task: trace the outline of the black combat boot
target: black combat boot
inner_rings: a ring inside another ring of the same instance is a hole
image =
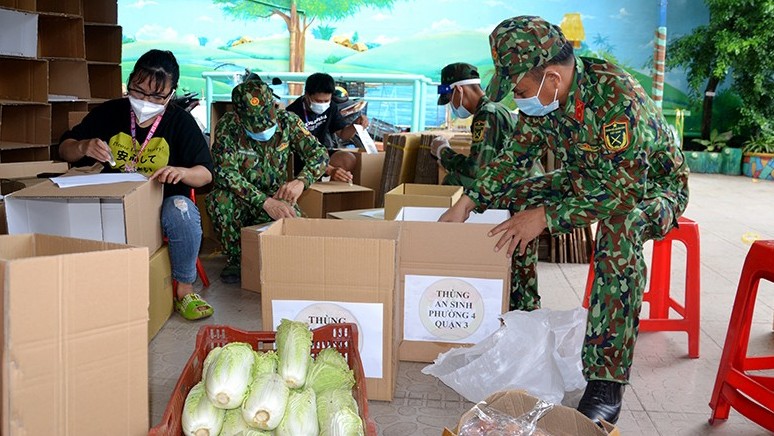
[[[577,409],[582,413],[598,424],[600,420],[604,420],[614,425],[619,418],[625,385],[617,382],[598,380],[591,380],[588,383],[583,396],[578,405]]]

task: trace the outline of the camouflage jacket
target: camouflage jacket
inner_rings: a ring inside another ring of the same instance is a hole
[[[323,175],[328,163],[328,155],[325,149],[307,130],[298,116],[283,110],[277,110],[277,131],[269,141],[261,142],[251,139],[245,132],[245,128],[237,120],[234,112],[228,112],[217,123],[212,153],[214,164],[214,184],[216,188],[232,191],[246,203],[258,209],[262,208],[265,200],[275,194],[288,180],[288,165],[290,161],[291,153],[298,153],[306,164],[297,177],[304,182],[305,188]]]
[[[487,97],[483,96],[476,107],[471,124],[472,141],[469,156],[462,155],[449,148],[443,148],[440,162],[450,175],[450,179],[460,183],[465,188],[471,187],[479,169],[492,161],[504,147],[506,142],[513,136],[516,123],[516,116],[503,105],[490,101]]]
[[[466,192],[480,210],[490,207],[506,207],[514,211],[529,207],[545,206],[548,229],[553,233],[568,232],[574,227],[581,227],[608,217],[628,213],[641,201],[686,189],[688,171],[683,154],[663,116],[639,83],[622,69],[604,60],[575,57],[575,75],[566,105],[543,117],[520,116],[512,141],[494,161],[481,171],[474,185]],[[550,148],[562,163],[561,168],[541,176],[526,179],[518,178],[544,151],[544,147]]]

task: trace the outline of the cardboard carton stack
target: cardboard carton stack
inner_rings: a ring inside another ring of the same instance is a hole
[[[385,136],[384,142],[385,152],[386,152],[380,188],[377,194],[376,203],[376,207],[382,207],[385,194],[399,185],[403,183],[411,183],[414,179],[417,154],[420,143],[420,134],[416,133],[399,133]]]
[[[2,0],[0,4],[0,162],[40,161],[58,157],[50,148],[67,129],[71,113],[88,111],[89,107],[121,95],[121,29],[117,24],[117,3],[113,1],[89,0]]]

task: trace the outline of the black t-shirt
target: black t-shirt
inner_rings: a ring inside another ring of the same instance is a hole
[[[286,107],[287,111],[292,112],[299,116],[304,123],[306,128],[328,149],[336,148],[339,146],[329,136],[349,125],[340,114],[338,106],[335,102],[331,101],[330,106],[326,111],[318,115],[305,106],[304,97],[303,95]]]
[[[200,164],[212,172],[213,164],[208,145],[205,138],[191,114],[173,104],[168,105],[156,130],[145,150],[141,153],[137,163],[137,172],[149,176],[158,169],[165,166],[174,166],[190,168]],[[131,162],[137,153],[131,137],[130,116],[131,107],[128,99],[123,98],[108,101],[96,107],[76,126],[62,135],[60,142],[69,139],[81,140],[99,138],[106,142],[110,147],[116,162],[116,168],[105,163],[105,172],[122,172],[127,162]],[[164,192],[165,197],[176,195],[190,196],[191,187],[181,183],[174,185],[165,183]],[[141,148],[152,126],[141,128],[138,124],[136,128],[136,148]],[[74,163],[74,166],[92,166],[96,161],[90,157],[85,157]]]

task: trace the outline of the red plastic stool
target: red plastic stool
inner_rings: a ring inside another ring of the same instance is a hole
[[[678,226],[670,231],[663,240],[654,241],[653,248],[649,289],[643,294],[643,301],[649,302],[649,317],[645,318],[641,315],[639,326],[639,331],[685,331],[688,335],[688,355],[692,358],[699,358],[700,324],[700,241],[698,224],[690,219],[679,217]],[[680,304],[670,296],[671,260],[672,244],[675,240],[683,243],[687,249],[684,305]],[[590,295],[594,279],[594,259],[592,254],[587,281],[583,307],[588,308]],[[674,309],[681,317],[677,318],[670,318],[670,309]]]
[[[711,425],[720,420],[727,420],[731,406],[748,418],[770,431],[774,432],[774,376],[748,375],[746,371],[774,370],[774,355],[748,357],[747,352],[754,309],[759,283],[761,278],[774,283],[774,241],[756,241],[748,252],[741,275],[720,363],[711,399],[709,404],[712,409],[712,414],[709,420]]]

